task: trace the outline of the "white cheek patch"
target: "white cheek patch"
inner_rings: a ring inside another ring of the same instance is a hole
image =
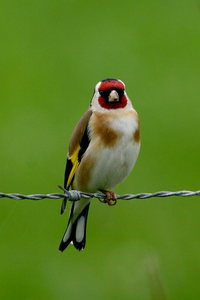
[[[98,90],[101,84],[101,81],[97,83],[95,87],[95,92],[98,92]]]

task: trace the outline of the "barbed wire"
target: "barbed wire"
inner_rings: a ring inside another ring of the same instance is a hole
[[[89,199],[93,198],[102,199],[106,199],[106,195],[100,192],[94,193],[87,193],[75,190],[67,191],[66,189],[64,193],[38,194],[25,195],[17,193],[4,193],[0,192],[0,198],[8,198],[18,200],[33,200],[54,199],[60,199],[65,198],[70,201],[77,201],[81,198]],[[153,193],[145,193],[133,194],[115,195],[117,196],[117,200],[125,200],[142,199],[146,199],[156,197],[165,197],[178,196],[182,197],[195,196],[200,196],[200,190],[196,191],[193,191],[183,190],[181,191],[177,191],[173,192],[169,191],[161,191]]]

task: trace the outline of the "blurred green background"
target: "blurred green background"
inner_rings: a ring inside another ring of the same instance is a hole
[[[162,190],[200,190],[199,170],[200,164],[200,140],[199,136],[200,122],[200,1],[138,1],[134,0],[124,1],[64,1],[60,0],[8,1],[3,0],[0,4],[1,56],[0,94],[1,104],[0,133],[0,191],[27,194],[61,192],[56,185],[63,184],[65,164],[69,138],[76,123],[88,107],[96,82],[108,77],[119,78],[125,82],[127,92],[140,116],[142,144],[139,158],[133,171],[126,181],[114,190],[117,194],[147,192],[154,192]],[[67,224],[68,212],[60,216],[61,200],[21,201],[0,199],[0,256],[1,260],[0,277],[1,284],[0,293],[1,299],[161,299],[162,295],[153,297],[153,293],[159,295],[159,288],[164,288],[165,299],[200,299],[200,199],[196,197],[171,197],[145,200],[119,201],[115,207],[109,207],[94,199],[91,206],[88,221],[86,250],[79,252],[71,245],[61,254],[58,247]]]

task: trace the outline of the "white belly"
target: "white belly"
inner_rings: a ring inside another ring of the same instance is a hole
[[[125,142],[121,140],[112,148],[107,148],[101,149],[98,153],[97,151],[95,159],[96,163],[91,172],[90,180],[88,186],[88,190],[95,191],[100,189],[109,190],[113,189],[129,175],[133,168],[137,159],[139,152],[139,144],[134,145],[132,142]]]

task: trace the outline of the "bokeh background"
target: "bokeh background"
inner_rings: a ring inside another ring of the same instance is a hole
[[[1,53],[0,58],[1,69],[0,86],[0,191],[27,194],[61,192],[56,185],[63,184],[65,164],[69,138],[76,123],[88,107],[96,82],[108,77],[118,78],[126,82],[126,90],[140,116],[142,144],[139,158],[130,177],[114,191],[119,194],[149,192],[164,190],[200,190],[199,170],[200,166],[200,22],[200,4],[199,0],[171,1],[138,1],[134,0],[116,1],[109,0],[83,1],[61,0],[7,1],[3,0],[0,4]],[[21,201],[0,199],[0,283],[0,299],[148,299],[200,299],[200,197],[186,197],[154,198],[147,200],[119,201],[115,207],[109,207],[94,199],[90,209],[87,232],[87,244],[84,251],[79,252],[71,245],[61,254],[58,247],[67,223],[68,211],[61,217],[60,212],[61,200]]]

